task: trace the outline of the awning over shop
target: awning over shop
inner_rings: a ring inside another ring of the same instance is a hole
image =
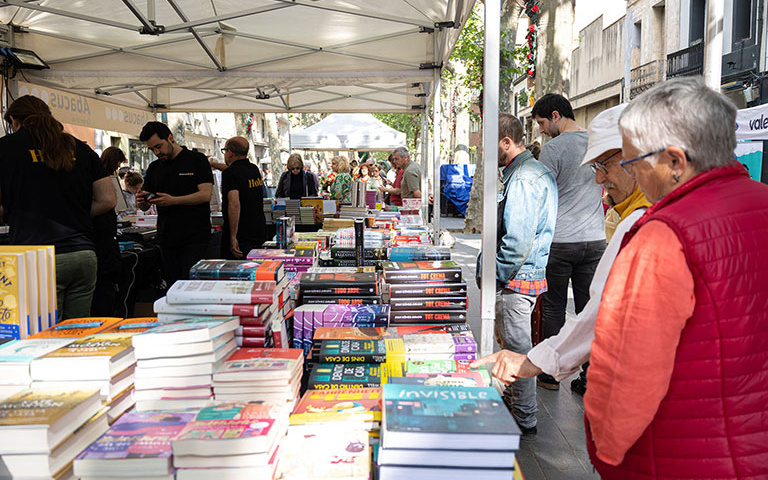
[[[473,0],[389,0],[385,2],[350,2],[343,0],[206,0],[149,0],[141,3],[128,0],[44,0],[40,1],[4,0],[0,2],[0,22],[14,25],[14,46],[35,51],[52,69],[25,72],[30,81],[88,96],[105,95],[115,102],[139,108],[154,107],[157,111],[366,112],[421,112],[430,100],[436,73],[448,58],[473,5]]]
[[[329,151],[342,150],[375,151],[388,151],[405,145],[405,134],[389,127],[370,114],[332,114],[314,125],[290,135],[292,149],[321,150]]]

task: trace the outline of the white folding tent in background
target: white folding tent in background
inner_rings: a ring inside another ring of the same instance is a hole
[[[290,133],[291,149],[317,150],[328,151],[348,150],[363,151],[389,151],[406,145],[406,138],[405,133],[397,131],[380,121],[370,114],[346,114],[339,113],[332,114],[306,129]]]

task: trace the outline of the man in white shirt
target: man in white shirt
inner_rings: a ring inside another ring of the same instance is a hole
[[[591,344],[594,337],[594,328],[603,289],[612,265],[616,257],[624,235],[643,214],[650,204],[640,190],[635,180],[620,166],[622,141],[618,126],[619,117],[627,104],[622,104],[601,112],[589,126],[588,148],[582,165],[590,165],[595,173],[595,181],[602,185],[615,203],[621,220],[596,269],[590,288],[590,299],[582,311],[575,317],[570,317],[558,334],[542,341],[525,355],[503,350],[473,362],[472,369],[493,362],[492,374],[504,383],[509,384],[521,378],[531,378],[543,372],[560,381],[577,371],[589,358]]]

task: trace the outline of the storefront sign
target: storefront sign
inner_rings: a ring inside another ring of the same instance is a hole
[[[144,124],[155,119],[155,114],[149,111],[113,104],[99,100],[55,89],[19,82],[18,96],[30,95],[40,98],[50,107],[54,117],[63,123],[85,126],[98,129],[114,131],[138,136]]]
[[[768,140],[768,105],[764,104],[755,107],[738,110],[736,120],[736,136],[738,140]]]

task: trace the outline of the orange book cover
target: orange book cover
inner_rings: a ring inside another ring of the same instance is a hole
[[[61,322],[46,330],[39,332],[29,338],[78,338],[102,332],[120,323],[124,319],[115,317],[86,317],[82,318],[70,319]]]
[[[111,326],[102,332],[104,333],[140,333],[164,324],[164,323],[158,321],[157,317],[139,317],[135,318],[130,318],[124,319],[118,323]]]

